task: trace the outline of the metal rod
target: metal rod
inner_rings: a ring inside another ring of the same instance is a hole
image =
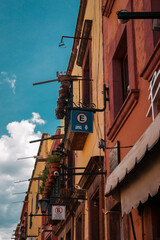
[[[29,156],[31,157],[27,157],[17,158],[17,160],[29,159],[30,158],[35,158],[35,156]]]
[[[33,83],[33,86],[43,84],[52,82],[59,81],[58,79],[51,79],[53,80],[48,80],[40,82]]]
[[[126,10],[126,12],[122,10],[122,11],[117,12],[118,18],[119,19],[160,19],[160,12],[127,12]]]
[[[29,216],[31,217],[36,216],[51,216],[51,214],[30,214]]]
[[[89,200],[87,198],[73,197],[53,197],[50,199],[69,199],[82,200]]]
[[[40,235],[28,235],[25,237],[38,237]]]
[[[84,167],[69,167],[66,169],[87,169]]]
[[[47,159],[43,158],[45,159],[38,159],[35,161],[40,162],[47,162]]]
[[[23,202],[24,203],[28,203],[30,201],[19,201],[15,202],[11,202],[11,204],[19,203]]]
[[[30,181],[30,179],[26,179],[28,180],[21,180],[13,183],[18,183]]]
[[[54,232],[54,230],[42,230],[42,232]]]
[[[62,44],[63,38],[68,38],[79,39],[88,40],[92,40],[92,38],[82,37],[68,36],[62,36],[61,38],[61,42]]]
[[[31,143],[40,142],[38,141],[43,141],[51,139],[53,140],[54,139],[60,139],[64,137],[64,134],[61,134],[57,135],[52,135],[51,137],[39,139],[31,141],[29,142]]]
[[[40,82],[33,83],[33,86],[43,84],[49,83],[57,81],[60,82],[60,80],[58,79],[54,79],[52,80],[48,80]],[[70,82],[75,81],[94,81],[91,79],[74,79],[72,78],[73,76],[72,77],[71,75],[71,79],[67,79],[66,81],[72,81]],[[65,81],[64,79],[63,81]]]
[[[62,168],[67,169],[65,170],[72,169],[87,169],[84,167],[68,167],[63,164],[61,164]]]
[[[133,234],[134,240],[136,240],[136,236],[134,226],[132,215],[131,211],[130,213],[129,216],[130,214],[131,225]]]
[[[12,193],[12,195],[24,194],[28,192],[21,192],[19,193]]]
[[[85,172],[81,173],[61,173],[60,176],[73,175],[106,175],[106,172]]]
[[[25,180],[21,180],[13,183],[19,183],[28,181],[39,180],[42,178],[40,177],[36,177],[34,178],[29,179]]]
[[[110,149],[123,148],[129,148],[133,147],[132,144],[131,146],[127,146],[117,147],[107,147],[104,149]]]

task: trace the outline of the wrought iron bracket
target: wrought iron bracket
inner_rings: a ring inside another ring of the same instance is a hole
[[[51,214],[30,214],[29,216],[31,217],[38,216],[51,216]]]
[[[97,112],[101,112],[105,111],[106,107],[106,101],[110,102],[109,101],[109,89],[104,83],[103,88],[103,103],[104,105],[102,109],[94,108],[87,108],[83,107],[85,108],[78,107],[74,107],[66,106],[65,108],[69,110],[73,110],[86,111],[95,113]],[[106,91],[108,96],[107,98],[106,96]]]
[[[61,47],[65,45],[63,41],[63,38],[70,38],[75,39],[88,40],[92,40],[92,38],[82,37],[68,36],[62,36],[61,38],[61,42],[59,43],[59,47]]]
[[[85,167],[68,167],[64,164],[61,164],[61,167],[65,170],[78,169],[85,169]]]
[[[88,172],[74,173],[61,173],[60,176],[68,176],[81,175],[106,175],[107,172],[106,171],[104,172]]]

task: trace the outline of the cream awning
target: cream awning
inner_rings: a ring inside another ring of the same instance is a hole
[[[120,187],[120,193],[122,212],[123,216],[124,212],[128,214],[132,208],[136,208],[140,202],[144,203],[148,198],[149,195],[154,196],[158,191],[160,184],[160,145],[158,149],[153,152],[153,147],[159,142],[160,136],[160,114],[157,116],[134,146],[128,153],[122,161],[111,174],[107,179],[106,186],[105,195],[107,196],[111,194],[117,187]]]

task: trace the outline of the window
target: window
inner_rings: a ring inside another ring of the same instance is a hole
[[[109,50],[107,62],[108,62],[108,76],[109,84],[110,106],[110,126],[109,130],[107,134],[109,140],[113,140],[116,136],[138,102],[139,94],[139,90],[137,89],[136,74],[136,63],[135,48],[134,31],[132,21],[129,21],[125,26],[123,25],[119,26],[113,40],[109,42],[108,47]]]
[[[82,240],[83,239],[82,236],[82,213],[76,220],[76,240]]]
[[[149,117],[152,115],[152,119],[154,120],[156,116],[157,116],[160,111],[160,69],[157,73],[157,71],[155,71],[151,80],[149,90],[150,90],[149,99],[151,102],[151,104],[147,113],[146,116]]]
[[[129,92],[129,81],[128,66],[128,62],[127,43],[127,38],[126,29],[125,29],[120,40],[112,60],[113,72],[113,99],[114,103],[113,114],[113,118],[115,118],[119,111],[127,96]]]
[[[128,67],[128,56],[127,52],[126,52],[123,57],[121,62],[122,64],[122,89],[123,103],[127,97],[127,96],[129,92],[129,82]]]
[[[100,238],[100,234],[99,236],[100,231],[98,230],[100,230],[99,225],[99,190],[95,195],[90,201],[89,206],[89,210],[90,232],[90,238],[88,239],[94,239],[99,240]]]
[[[39,193],[37,193],[36,198],[36,213],[38,211],[39,207]]]
[[[90,81],[88,81],[90,77],[89,61],[89,54],[88,54],[85,65],[83,72],[83,78],[87,80],[85,81],[83,81],[82,85],[83,91],[82,89],[82,94],[83,104],[85,105],[90,104],[91,100],[91,94]]]
[[[71,231],[70,229],[66,235],[66,240],[71,240]]]
[[[83,74],[82,72],[83,79],[86,79],[82,81],[82,102],[84,106],[90,107],[90,106],[92,99],[92,87],[90,79],[91,79],[91,49],[90,45],[91,46],[90,42],[88,42],[88,45],[86,53],[84,57],[84,59],[82,67],[82,70]]]

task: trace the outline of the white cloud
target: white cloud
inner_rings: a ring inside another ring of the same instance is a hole
[[[6,76],[7,74],[7,72],[1,72],[2,75]]]
[[[33,112],[32,114],[33,116],[31,120],[31,122],[35,123],[44,124],[45,124],[45,122],[42,118],[41,120],[40,117],[39,113],[37,113]]]
[[[1,74],[3,77],[3,79],[4,81],[9,83],[10,87],[15,95],[15,91],[16,85],[15,87],[16,83],[16,76],[17,75],[13,74],[10,76],[8,76],[7,72],[1,72]]]
[[[31,176],[35,160],[34,158],[18,161],[17,158],[23,157],[34,156],[38,153],[39,143],[30,144],[29,141],[41,138],[41,134],[39,131],[35,132],[36,124],[44,124],[45,122],[38,113],[32,113],[33,119],[17,121],[9,123],[6,128],[8,132],[8,135],[4,135],[0,137],[0,199],[0,207],[1,211],[0,224],[0,240],[11,237],[12,236],[7,234],[8,230],[14,224],[18,224],[22,207],[22,203],[12,204],[12,202],[23,201],[25,194],[12,194],[14,193],[27,192],[29,182],[27,182],[16,184],[13,182],[21,180],[29,179]]]
[[[5,228],[1,228],[0,226],[0,240],[11,239],[11,235],[13,238],[12,233],[13,235],[13,229],[17,228],[16,227],[16,224],[12,225],[11,227],[7,228],[7,233],[6,231],[5,233],[6,229]]]

